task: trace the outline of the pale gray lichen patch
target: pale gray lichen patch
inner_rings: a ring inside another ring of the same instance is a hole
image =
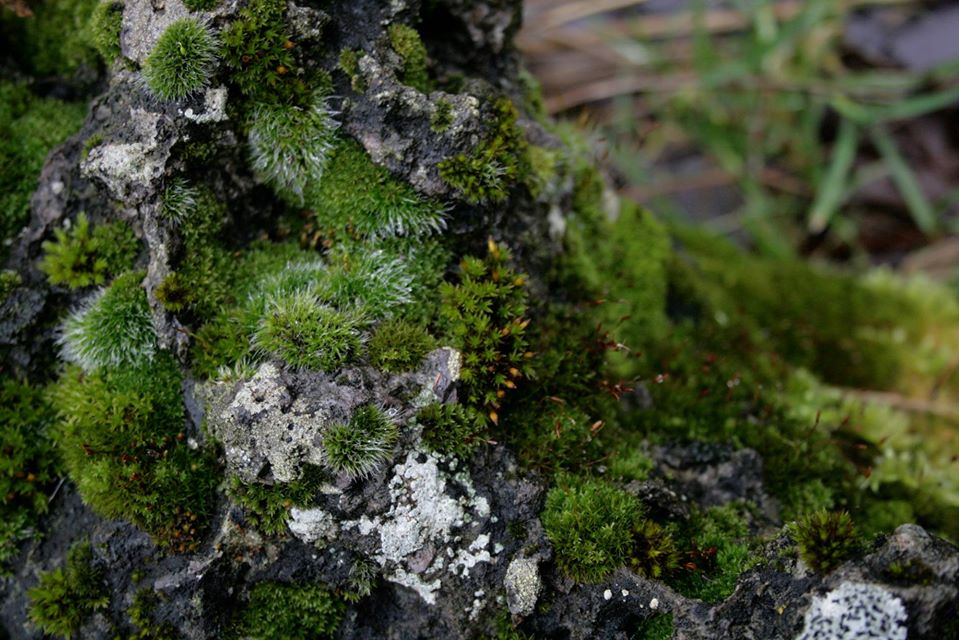
[[[81,172],[85,177],[98,179],[103,182],[117,199],[129,202],[136,199],[134,196],[162,177],[170,153],[169,145],[160,144],[160,123],[162,115],[133,107],[130,111],[130,131],[132,135],[128,141],[120,143],[103,143],[92,148],[87,157],[81,164]]]
[[[328,512],[320,508],[302,509],[294,507],[290,510],[290,516],[287,522],[289,528],[295,537],[306,543],[311,544],[323,541],[329,542],[335,540],[339,534],[339,527],[335,518]]]
[[[869,639],[894,640],[907,640],[907,630],[905,623],[907,616],[906,611],[900,599],[882,587],[865,583],[843,582],[840,586],[824,595],[816,597],[806,614],[804,629],[796,640],[862,640]]]
[[[196,112],[192,107],[188,107],[182,111],[185,118],[194,122],[201,124],[211,122],[219,122],[228,120],[228,116],[226,108],[228,94],[226,86],[205,89],[203,109],[201,112]]]
[[[507,605],[511,615],[524,617],[533,613],[542,585],[538,563],[533,559],[522,557],[516,557],[510,563],[506,572],[504,583],[507,599]],[[607,600],[611,597],[610,590],[605,591],[610,596],[605,596]]]

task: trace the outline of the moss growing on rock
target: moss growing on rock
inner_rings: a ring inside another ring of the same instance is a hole
[[[92,229],[86,214],[80,213],[72,227],[55,229],[55,241],[43,242],[44,255],[39,267],[47,274],[50,284],[79,288],[104,283],[108,277],[116,275],[132,267],[139,250],[139,242],[130,227],[120,222],[99,224]]]
[[[292,507],[309,507],[314,504],[319,488],[325,477],[321,469],[308,465],[304,470],[301,478],[291,483],[280,483],[272,486],[258,483],[245,483],[236,477],[231,477],[228,491],[231,498],[245,510],[247,520],[258,530],[267,535],[276,536],[286,532],[289,512]]]
[[[818,573],[825,574],[835,568],[858,548],[859,542],[851,517],[845,512],[836,512],[819,511],[806,515],[791,526],[790,531],[797,543],[801,557],[808,566]]]
[[[393,420],[373,405],[365,405],[354,411],[348,423],[334,425],[327,430],[323,437],[324,462],[329,469],[336,473],[344,474],[352,479],[369,477],[377,468],[391,457],[398,435],[397,428]]]
[[[367,349],[371,364],[380,369],[390,372],[410,371],[415,369],[434,345],[436,343],[422,325],[399,319],[383,321],[374,330],[367,345]]]
[[[37,586],[30,589],[27,594],[30,601],[29,619],[45,633],[68,640],[73,637],[87,619],[96,611],[107,607],[109,603],[109,593],[104,580],[104,569],[96,564],[90,543],[77,543],[68,551],[65,565],[42,575]]]
[[[150,90],[161,99],[172,100],[184,97],[203,89],[208,86],[218,61],[218,42],[208,26],[195,19],[185,18],[171,24],[159,38],[143,66],[143,75]]]
[[[120,35],[124,3],[116,0],[100,0],[93,11],[90,21],[89,27],[93,44],[104,61],[108,64],[112,63],[121,53],[120,42]]]
[[[231,71],[231,79],[245,96],[252,98],[257,102],[270,104],[280,102],[305,106],[309,102],[301,99],[310,93],[297,71],[298,67],[294,53],[296,46],[285,24],[286,3],[282,0],[252,0],[239,13],[239,17],[228,25],[221,34],[224,62]]]
[[[392,48],[400,57],[403,65],[400,75],[400,79],[403,83],[427,94],[432,87],[427,68],[428,60],[426,49],[417,31],[411,27],[401,24],[391,24],[388,31]]]
[[[256,585],[251,592],[248,602],[239,615],[236,625],[236,636],[253,640],[268,640],[276,638],[287,640],[308,640],[334,637],[342,619],[345,608],[344,602],[323,586],[311,584],[287,584],[272,582],[264,582]]]
[[[447,404],[431,403],[417,413],[416,419],[423,429],[423,440],[427,447],[436,452],[455,456],[465,460],[476,450],[485,437],[487,423],[484,415],[472,408],[457,404]]]

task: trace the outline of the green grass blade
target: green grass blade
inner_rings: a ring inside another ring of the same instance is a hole
[[[911,215],[918,228],[927,234],[934,233],[937,227],[937,218],[931,205],[921,188],[915,174],[909,167],[906,161],[900,153],[893,138],[881,127],[875,127],[871,132],[871,136],[876,146],[889,169],[894,182],[905,200]]]
[[[855,158],[855,154],[859,139],[859,128],[850,118],[843,118],[840,123],[837,140],[832,153],[832,160],[825,178],[817,191],[816,197],[809,215],[808,227],[811,232],[818,233],[825,229],[841,203],[846,181]]]

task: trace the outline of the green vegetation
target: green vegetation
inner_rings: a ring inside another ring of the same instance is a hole
[[[34,2],[29,4],[33,15],[28,17],[20,17],[7,10],[0,12],[0,38],[4,43],[4,53],[26,73],[39,77],[50,76],[70,77],[82,68],[96,69],[98,58],[90,28],[90,20],[99,0],[59,0],[55,2]]]
[[[218,44],[209,27],[195,19],[185,18],[171,24],[160,37],[144,63],[143,74],[149,88],[155,95],[167,100],[174,100],[191,94],[208,86],[218,61]]]
[[[428,64],[427,51],[417,31],[409,26],[401,24],[392,24],[389,28],[389,35],[392,48],[400,57],[403,64],[400,76],[401,82],[422,92],[429,93],[432,87],[427,68]]]
[[[361,347],[357,320],[330,307],[323,305],[315,295],[307,292],[295,292],[287,296],[273,300],[254,337],[256,347],[274,355],[293,367],[323,370],[329,372],[341,367],[357,355]]]
[[[54,390],[54,403],[59,415],[56,438],[64,464],[85,503],[104,517],[124,519],[150,533],[159,545],[181,552],[195,549],[203,532],[219,477],[212,454],[204,449],[191,447],[185,432],[186,418],[181,392],[182,376],[172,356],[165,352],[157,352],[150,363],[126,363],[122,366],[86,372],[69,366]]]
[[[55,416],[42,390],[11,378],[4,378],[0,383],[0,574],[4,573],[4,564],[16,553],[18,542],[32,537],[38,514],[45,512],[48,506],[48,491],[57,477],[57,465],[53,443],[50,438],[49,428]]]
[[[485,416],[475,409],[458,404],[447,404],[431,403],[418,412],[416,420],[423,428],[423,441],[429,449],[442,454],[452,455],[467,460],[485,438],[487,422]]]
[[[230,497],[245,510],[246,519],[259,531],[267,535],[276,536],[284,534],[287,530],[286,524],[290,509],[294,507],[308,507],[313,506],[320,486],[324,479],[324,475],[321,469],[307,465],[301,478],[291,483],[271,485],[256,483],[245,483],[236,477],[231,477],[228,490]]]
[[[674,629],[672,614],[658,614],[644,620],[637,629],[632,637],[635,640],[671,640]]]
[[[236,636],[255,640],[309,640],[334,637],[344,613],[345,603],[323,586],[310,584],[285,584],[273,582],[264,582],[256,585],[251,592],[248,602],[238,617],[236,625]]]
[[[130,272],[115,279],[110,287],[92,296],[77,310],[72,313],[64,323],[61,337],[62,355],[65,360],[75,363],[88,372],[107,367],[141,366],[152,361],[157,352],[156,337],[145,292],[140,284],[144,276],[143,272]]]
[[[851,518],[847,512],[838,512],[816,511],[805,516],[791,526],[790,532],[797,543],[800,555],[806,565],[818,573],[827,574],[859,548],[859,541]]]
[[[557,564],[569,577],[582,582],[595,582],[601,580],[615,569],[628,563],[633,544],[632,529],[642,521],[642,506],[636,498],[600,480],[559,475],[556,487],[549,490],[541,520],[554,549]]]
[[[30,589],[27,594],[30,601],[29,618],[43,632],[68,640],[74,636],[88,617],[96,611],[107,607],[110,599],[103,569],[96,564],[90,543],[77,543],[69,549],[65,565],[42,575],[37,586]]]
[[[527,142],[522,131],[516,123],[518,115],[517,109],[510,100],[504,98],[496,101],[493,107],[491,131],[488,138],[482,141],[469,155],[459,154],[441,161],[438,166],[441,178],[452,187],[456,189],[464,200],[474,204],[503,202],[507,197],[509,189],[515,184],[525,180],[530,171]]]
[[[401,319],[392,319],[380,323],[374,330],[367,345],[369,358],[372,365],[387,372],[402,372],[415,370],[435,344],[434,340],[422,325]]]
[[[199,206],[203,196],[200,191],[184,178],[180,177],[174,177],[162,193],[160,212],[162,216],[177,225],[181,225],[189,221]]]
[[[633,568],[641,574],[653,579],[663,579],[676,570],[680,566],[681,555],[671,535],[667,529],[652,520],[644,520],[633,526],[633,549],[630,561]]]
[[[378,567],[371,561],[361,558],[357,558],[352,564],[349,575],[349,590],[343,592],[342,597],[349,602],[355,603],[370,595],[376,583],[378,572]]]
[[[356,92],[361,93],[365,91],[367,87],[359,71],[359,60],[362,56],[363,52],[359,50],[345,49],[341,50],[338,67],[351,79],[351,88]]]
[[[250,120],[249,135],[253,170],[280,194],[301,203],[306,186],[320,181],[324,174],[334,145],[337,124],[327,103],[327,97],[321,92],[317,92],[309,105],[302,107],[288,104],[258,103],[253,109]]]
[[[431,130],[435,133],[442,133],[449,129],[453,122],[453,105],[447,98],[441,98],[435,102],[435,110],[431,118],[430,124]]]
[[[100,0],[94,9],[90,19],[89,28],[93,44],[99,54],[106,63],[110,64],[121,54],[120,41],[120,33],[122,24],[123,2],[116,0]]]
[[[192,11],[209,11],[216,8],[220,4],[221,0],[184,0],[184,3],[187,8]]]
[[[460,262],[459,284],[444,282],[440,288],[442,303],[440,314],[447,338],[462,352],[461,380],[467,404],[486,411],[493,422],[498,420],[497,411],[507,390],[516,389],[517,383],[533,373],[529,362],[532,357],[525,334],[530,319],[523,318],[527,312],[527,296],[525,288],[525,277],[512,271],[508,265],[511,257],[509,251],[490,240],[486,259],[466,257]]]
[[[26,223],[29,217],[30,199],[37,186],[37,180],[47,155],[51,150],[80,128],[86,113],[86,104],[36,97],[27,86],[4,80],[0,82],[0,242],[14,237]],[[3,247],[0,254],[7,252]]]
[[[154,612],[159,600],[157,593],[151,588],[141,588],[134,594],[133,601],[127,611],[130,621],[138,629],[133,635],[126,636],[126,640],[178,640],[179,635],[170,623],[157,623],[154,618]]]
[[[365,405],[355,410],[348,423],[332,425],[323,436],[324,462],[335,473],[344,474],[350,478],[367,478],[383,463],[391,458],[398,435],[396,424],[378,408],[372,405]]]
[[[373,250],[363,247],[354,247],[351,252],[342,247],[332,251],[327,256],[328,268],[324,276],[317,281],[315,288],[317,296],[323,301],[345,311],[350,311],[368,322],[391,316],[411,301],[411,286],[413,278],[406,260],[381,250]]]
[[[96,284],[103,284],[109,276],[114,276],[132,267],[140,248],[138,240],[129,225],[118,222],[99,224],[91,230],[88,218],[81,212],[71,227],[54,229],[55,241],[43,242],[44,255],[39,268],[46,273],[51,284],[67,286],[71,288],[81,288]]]

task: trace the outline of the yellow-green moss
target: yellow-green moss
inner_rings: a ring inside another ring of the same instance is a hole
[[[403,83],[420,91],[427,93],[433,88],[427,69],[428,61],[427,51],[417,31],[406,25],[395,23],[389,26],[389,35],[392,48],[400,57],[403,63],[400,79]]]
[[[78,543],[71,547],[64,566],[41,575],[39,583],[27,592],[30,603],[29,615],[31,622],[44,632],[68,640],[73,637],[87,619],[96,611],[108,606],[110,598],[104,579],[104,569],[96,563],[90,543]]]
[[[288,640],[310,640],[334,637],[345,611],[345,603],[323,586],[311,584],[286,584],[274,582],[264,582],[256,585],[251,592],[248,602],[239,614],[235,627],[236,637],[258,640],[271,640],[277,638]]]

